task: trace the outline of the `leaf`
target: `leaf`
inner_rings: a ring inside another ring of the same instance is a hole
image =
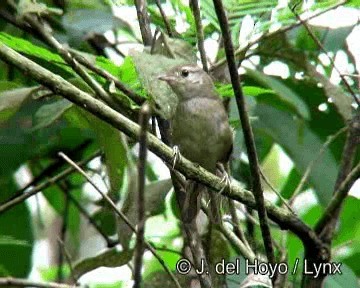
[[[15,37],[4,32],[0,32],[0,41],[16,51],[23,54],[27,55],[43,67],[48,69],[55,73],[65,78],[72,77],[76,75],[70,67],[66,65],[62,58],[58,55],[40,46],[35,45],[28,41],[21,38]]]
[[[145,194],[146,212],[147,218],[163,213],[165,209],[165,203],[164,199],[171,188],[172,184],[171,178],[150,183],[145,188]],[[138,187],[137,184],[136,171],[135,169],[131,169],[128,176],[129,182],[127,190],[127,194],[125,200],[123,204],[122,211],[128,218],[133,224],[136,221],[137,211],[136,195]],[[124,221],[120,219],[118,225],[119,237],[120,243],[126,247],[128,246],[131,236],[133,233]]]
[[[302,175],[310,162],[322,147],[323,143],[307,126],[305,122],[293,118],[291,114],[262,104],[258,104],[255,109],[255,113],[259,119],[254,122],[254,129],[258,130],[271,136],[287,153],[293,161]],[[327,150],[313,168],[310,174],[309,179],[316,191],[320,202],[324,205],[328,204],[331,197],[337,174],[337,164],[331,152]]]
[[[327,276],[324,281],[324,288],[333,288],[354,287],[359,287],[357,278],[353,271],[346,265],[342,264],[340,268],[341,272],[341,274],[337,273],[333,275]]]
[[[73,276],[76,280],[86,273],[96,269],[100,267],[120,267],[128,263],[131,259],[133,254],[133,250],[118,251],[117,248],[112,248],[94,257],[90,257],[83,260],[75,264],[73,268]]]
[[[62,18],[62,22],[69,38],[69,43],[75,47],[79,46],[79,40],[85,40],[84,38],[92,35],[92,33],[101,34],[113,29],[116,23],[110,9],[72,9],[67,12]]]
[[[175,110],[177,103],[177,97],[175,94],[164,81],[158,80],[158,76],[163,74],[173,67],[185,63],[184,59],[173,59],[160,55],[151,55],[145,52],[140,53],[138,52],[133,52],[132,56],[140,81],[146,90],[149,94],[156,105],[156,108],[163,118],[168,119],[172,116]]]
[[[36,88],[34,87],[21,88],[11,89],[18,85],[9,82],[3,81],[0,84],[0,91],[2,91],[0,94],[0,125],[6,121],[15,114],[24,102],[25,100],[29,98],[31,94]]]
[[[250,70],[248,69],[246,73],[250,77],[255,80],[262,85],[273,90],[280,99],[280,101],[284,102],[291,107],[301,117],[305,119],[309,119],[309,112],[308,108],[304,102],[299,95],[275,78],[255,70]]]
[[[34,240],[31,222],[31,215],[29,209],[23,201],[11,209],[1,214],[0,221],[0,233],[2,240],[0,244],[0,265],[0,276],[9,276],[25,278],[31,270],[32,260],[32,255]],[[3,203],[8,200],[17,189],[11,174],[6,175],[2,174],[0,178],[0,185],[1,189],[0,198],[0,203]],[[1,274],[8,271],[9,275],[3,275]],[[12,239],[12,243],[7,242],[6,239],[8,240]]]
[[[84,120],[84,122],[87,122],[88,127],[95,132],[97,141],[104,152],[105,158],[105,163],[110,183],[110,193],[115,200],[119,198],[120,189],[123,183],[124,173],[127,164],[128,158],[128,148],[125,140],[120,132],[109,124],[103,121],[84,110],[74,106],[73,113],[78,113]]]
[[[35,126],[31,129],[35,130],[40,129],[46,127],[50,125],[57,120],[69,109],[74,105],[71,102],[66,99],[61,99],[52,103],[46,104],[40,107],[40,109],[36,112],[35,117]]]
[[[64,64],[64,62],[60,56],[42,47],[35,45],[28,41],[27,40],[10,35],[4,32],[0,32],[0,41],[18,52],[37,57],[48,61],[51,62],[51,61]]]

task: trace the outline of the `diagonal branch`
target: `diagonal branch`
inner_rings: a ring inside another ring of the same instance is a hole
[[[116,204],[114,203],[108,195],[101,191],[86,172],[67,156],[62,152],[60,152],[59,155],[61,157],[68,163],[76,170],[87,179],[87,180],[95,189],[110,206],[114,211],[128,226],[135,234],[138,234],[138,231],[123,212],[117,208]],[[173,281],[177,288],[181,288],[180,284],[164,261],[159,255],[154,248],[148,242],[144,241],[144,244],[146,247],[160,263]]]
[[[203,68],[204,71],[208,73],[209,71],[207,63],[207,59],[204,44],[204,37],[203,28],[202,24],[201,19],[200,9],[198,0],[189,0],[190,7],[192,11],[195,20],[196,28],[196,33],[197,37],[198,47]]]
[[[242,125],[244,137],[248,154],[252,179],[252,186],[260,221],[260,226],[263,238],[265,248],[268,260],[271,264],[275,265],[275,259],[274,252],[270,230],[268,223],[268,217],[266,212],[262,186],[261,183],[261,177],[259,169],[259,164],[255,144],[254,138],[247,111],[245,101],[240,82],[240,78],[235,60],[234,50],[227,18],[223,4],[221,0],[213,0],[214,5],[221,29],[223,37],[225,51],[232,84],[238,108]]]
[[[151,46],[152,39],[152,35],[150,27],[150,21],[147,8],[147,4],[146,0],[135,0],[135,4],[137,12],[138,20],[141,33],[142,37],[143,43],[146,46]]]

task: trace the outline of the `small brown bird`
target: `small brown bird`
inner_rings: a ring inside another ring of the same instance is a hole
[[[216,92],[212,79],[208,74],[196,65],[189,64],[178,66],[172,69],[164,75],[160,76],[159,79],[167,82],[177,96],[179,101],[175,113],[171,119],[170,119],[173,145],[178,146],[181,155],[194,162],[199,164],[212,173],[216,173],[216,164],[219,162],[225,164],[228,160],[232,151],[233,139],[232,131],[229,125],[227,114],[220,98]],[[200,208],[200,192],[205,188],[195,182],[190,184],[192,187],[187,190],[189,201],[186,213],[183,213],[186,221],[192,221],[198,213]]]

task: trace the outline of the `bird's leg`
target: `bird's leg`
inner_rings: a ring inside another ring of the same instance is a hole
[[[221,182],[219,183],[225,183],[225,184],[221,189],[219,192],[220,196],[227,186],[230,190],[231,185],[231,181],[230,177],[225,169],[223,164],[221,163],[217,163],[217,166],[218,170],[222,175],[223,176]]]
[[[173,148],[173,158],[172,169],[174,170],[176,163],[180,157],[181,156],[179,148],[177,145],[174,145]]]

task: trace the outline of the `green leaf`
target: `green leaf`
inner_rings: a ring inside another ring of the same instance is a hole
[[[0,84],[0,124],[6,121],[15,114],[24,102],[25,100],[29,98],[31,94],[36,88],[34,87],[23,88],[19,88],[13,89],[19,85],[17,85],[10,82],[5,81],[1,81]]]
[[[323,144],[319,137],[310,130],[304,121],[294,119],[291,114],[276,109],[262,104],[258,104],[255,109],[255,113],[259,119],[254,122],[254,129],[258,130],[269,135],[283,148],[293,161],[297,169],[303,174],[310,162],[322,147]],[[331,152],[327,150],[313,168],[310,174],[309,179],[316,191],[320,202],[324,205],[328,204],[331,197],[337,174],[337,164]]]
[[[341,274],[337,273],[333,275],[327,276],[324,281],[324,288],[333,288],[354,287],[359,287],[358,280],[356,276],[352,270],[346,265],[342,264],[340,268],[341,272]]]
[[[29,210],[24,202],[19,204],[7,211],[1,214],[0,221],[0,234],[3,241],[0,242],[0,263],[0,272],[0,276],[9,276],[25,278],[31,270],[32,260],[32,253],[34,242],[31,220],[31,215]],[[13,179],[12,175],[2,175],[0,182],[1,191],[0,196],[0,203],[3,203],[8,200],[17,189]],[[1,275],[4,271],[8,271],[9,275]],[[7,240],[13,239],[11,244]]]
[[[34,130],[39,129],[46,127],[50,125],[57,120],[69,109],[74,105],[71,102],[66,99],[61,99],[48,104],[45,104],[36,112],[35,117],[35,125],[33,128]]]
[[[120,267],[128,263],[131,259],[133,254],[133,250],[118,251],[117,248],[112,248],[96,256],[87,258],[81,261],[74,265],[73,270],[73,276],[77,279],[86,273],[96,269],[100,267]]]
[[[110,194],[118,200],[120,190],[123,183],[124,173],[128,159],[128,149],[125,140],[119,131],[107,123],[99,119],[88,112],[75,106],[75,109],[70,112],[79,114],[78,116],[82,117],[90,129],[94,131],[98,142],[105,155],[105,163],[110,183]]]
[[[289,106],[301,117],[305,119],[309,119],[310,115],[308,107],[297,93],[290,89],[284,84],[275,78],[255,70],[247,70],[246,74],[257,82],[266,87],[274,91],[279,98],[279,100],[285,103]],[[277,101],[277,98],[272,101]]]
[[[110,9],[72,9],[67,12],[62,18],[62,22],[67,32],[68,38],[69,43],[74,47],[79,47],[80,42],[91,35],[91,33],[99,34],[103,34],[107,31],[112,30],[115,26],[116,22],[114,18]]]
[[[164,119],[169,119],[174,112],[177,104],[177,97],[175,94],[164,81],[158,80],[158,76],[166,72],[173,67],[185,63],[184,59],[173,59],[160,55],[151,55],[145,52],[139,53],[140,52],[135,52],[132,54],[136,69],[138,73],[140,81],[155,103],[158,111]]]

